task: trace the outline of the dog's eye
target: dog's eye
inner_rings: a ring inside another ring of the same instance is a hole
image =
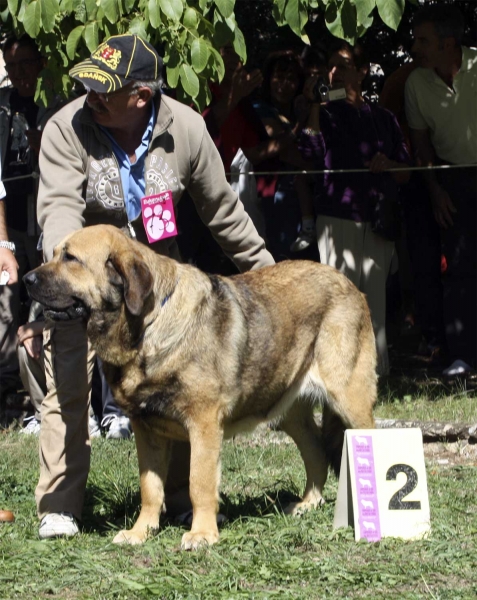
[[[65,252],[63,256],[64,260],[70,262],[79,262],[79,260],[73,255],[67,252]]]

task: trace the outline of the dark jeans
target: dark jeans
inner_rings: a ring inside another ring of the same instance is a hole
[[[457,211],[452,217],[455,224],[447,229],[441,229],[442,248],[447,260],[447,270],[443,277],[444,293],[444,312],[445,330],[449,351],[453,359],[460,358],[475,367],[477,352],[477,197],[477,168],[468,168],[464,169],[453,169],[438,173],[441,184],[448,193]]]
[[[414,173],[409,184],[402,188],[402,200],[406,231],[406,237],[413,279],[416,311],[422,333],[429,344],[441,345],[445,344],[443,313],[443,288],[441,274],[441,241],[439,227],[433,215],[431,204],[427,188],[420,174]]]

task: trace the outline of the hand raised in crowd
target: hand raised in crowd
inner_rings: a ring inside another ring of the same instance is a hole
[[[259,69],[255,69],[249,73],[241,65],[235,72],[231,81],[231,88],[230,92],[232,103],[235,105],[243,98],[249,95],[254,90],[262,85],[263,79],[263,75]]]
[[[44,327],[44,322],[40,321],[35,321],[30,323],[20,326],[17,332],[18,340],[18,344],[24,346],[27,352],[32,358],[37,359],[40,357],[43,341],[42,334]]]
[[[18,281],[18,275],[17,273],[19,266],[12,251],[8,249],[4,248],[0,248],[0,272],[4,271],[8,272],[10,276],[8,281],[8,285],[12,285]]]
[[[31,129],[25,131],[28,141],[30,148],[35,152],[37,156],[39,155],[42,132],[41,130]]]
[[[430,195],[433,212],[435,218],[437,222],[444,230],[454,225],[452,214],[457,212],[457,210],[452,202],[448,193],[443,188],[438,185],[436,185],[431,188]]]

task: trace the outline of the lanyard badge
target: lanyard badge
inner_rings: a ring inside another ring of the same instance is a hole
[[[149,243],[151,244],[160,240],[175,236],[177,235],[177,228],[172,193],[169,189],[164,192],[141,198],[141,209],[143,222]]]

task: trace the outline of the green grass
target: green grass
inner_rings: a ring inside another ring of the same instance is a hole
[[[476,382],[457,381],[449,384],[438,378],[416,378],[402,375],[398,378],[389,378],[380,382],[378,400],[375,411],[375,416],[379,418],[389,418],[406,420],[463,423],[477,423],[477,395]]]
[[[131,524],[137,514],[139,498],[137,467],[134,443],[93,439],[92,465],[84,514],[84,532],[73,540],[39,541],[33,494],[38,475],[37,440],[11,433],[0,436],[0,508],[11,508],[16,514],[15,524],[0,524],[0,599],[87,599],[183,598],[192,599],[239,598],[288,598],[467,599],[476,598],[477,548],[477,466],[428,466],[428,483],[431,506],[432,535],[426,540],[415,542],[387,538],[376,544],[356,543],[352,529],[332,530],[337,483],[332,477],[325,489],[326,506],[300,518],[284,517],[281,507],[303,488],[304,476],[301,461],[293,444],[284,443],[283,434],[274,433],[266,437],[240,438],[224,445],[221,511],[228,516],[228,523],[223,527],[219,544],[209,549],[188,553],[179,550],[183,529],[166,521],[157,537],[138,547],[117,547],[111,543],[115,530]]]

